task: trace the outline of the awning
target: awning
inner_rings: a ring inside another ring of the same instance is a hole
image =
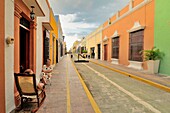
[[[132,32],[140,30],[145,29],[145,26],[142,26],[138,20],[137,22],[135,22],[133,27],[129,30],[128,31],[128,32]]]
[[[46,29],[52,31],[50,30],[54,30],[53,29],[50,23],[48,22],[44,22],[42,23],[43,25]]]
[[[38,0],[22,0],[25,4],[30,10],[31,11],[32,11],[31,6],[32,6],[36,7],[33,9],[36,16],[45,16],[45,15],[43,11],[37,1]]]

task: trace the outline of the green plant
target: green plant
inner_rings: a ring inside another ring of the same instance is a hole
[[[160,51],[160,50],[155,47],[154,47],[150,50],[146,50],[140,51],[140,55],[141,53],[142,55],[143,56],[145,61],[150,60],[159,60],[163,58],[164,54],[164,53]]]
[[[82,50],[82,53],[87,53],[87,50]]]

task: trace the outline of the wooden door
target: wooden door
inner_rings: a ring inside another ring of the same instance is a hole
[[[107,44],[105,45],[104,46],[104,60],[107,60],[108,48]]]
[[[30,49],[29,45],[30,45],[29,41],[30,43],[29,38],[29,31],[25,29],[22,27],[20,27],[20,72],[22,73],[25,69],[29,68],[29,58],[30,54],[29,53]]]
[[[56,40],[56,63],[58,63],[58,40]]]

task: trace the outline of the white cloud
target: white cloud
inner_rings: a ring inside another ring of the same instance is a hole
[[[74,22],[75,19],[76,21],[77,15],[78,14],[67,14],[65,15],[60,15],[61,21],[61,22],[63,29],[72,30],[84,29],[89,28],[95,28],[98,26],[96,24],[84,23],[83,21],[81,22]]]
[[[74,36],[67,36],[66,34],[66,38],[65,38],[68,50],[70,49],[75,41],[78,40],[78,37],[76,33]]]
[[[77,14],[69,14],[65,15],[60,15],[60,17],[62,28],[66,38],[65,38],[68,50],[69,49],[70,49],[75,41],[80,39],[82,36],[83,35],[79,35],[83,30],[84,29],[97,28],[97,25],[95,24],[85,23],[84,21],[80,22],[73,22],[76,20],[77,16]]]
[[[53,10],[54,14],[56,14],[60,15],[60,18],[63,31],[66,37],[67,45],[69,50],[71,44],[76,40],[85,36],[91,32],[98,26],[105,22],[105,21],[119,10],[125,6],[129,1],[130,0],[49,0],[51,6]]]

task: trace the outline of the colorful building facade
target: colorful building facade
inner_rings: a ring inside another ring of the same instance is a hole
[[[78,49],[80,43],[81,42],[77,40],[77,41],[74,42],[72,48],[72,52],[75,53],[80,53],[80,51]]]
[[[15,107],[19,105],[20,99],[19,101],[19,96],[15,86],[14,79],[14,73],[18,73],[22,72],[26,69],[29,68],[33,70],[36,74],[38,76],[36,76],[38,79],[41,72],[44,57],[43,56],[43,39],[44,41],[43,28],[47,31],[51,30],[51,26],[49,22],[49,5],[47,0],[42,1],[38,0],[2,0],[0,5],[1,7],[0,16],[1,16],[0,20],[1,24],[0,33],[1,37],[0,38],[1,53],[0,58],[0,62],[2,66],[0,69],[1,74],[0,75],[0,101],[0,113],[8,113],[12,111]],[[32,11],[31,6],[34,6],[35,19],[33,21],[30,17],[30,12]],[[10,43],[6,43],[8,39],[10,39]]]
[[[141,51],[147,49],[151,49],[154,45],[154,0],[135,0],[133,1],[131,0],[129,4],[125,7],[103,24],[103,60],[106,60],[111,62],[115,64],[119,64],[126,65],[126,66],[138,69],[146,69],[146,63],[143,61],[142,56],[138,53]]]
[[[130,0],[128,5],[127,5],[110,18],[96,30],[86,36],[84,40],[80,42],[80,46],[85,40],[86,46],[87,51],[88,49],[88,54],[91,55],[91,58],[99,59],[99,52],[96,45],[101,44],[101,59],[108,61],[114,64],[121,64],[133,68],[140,70],[147,70],[147,66],[146,63],[139,52],[143,50],[147,50],[155,47],[160,49],[165,55],[161,61],[160,65],[159,74],[170,75],[170,70],[167,68],[170,67],[170,54],[168,45],[169,45],[168,39],[170,35],[168,33],[170,29],[169,25],[170,16],[166,14],[169,9],[169,4],[168,0],[163,1],[155,0]],[[102,39],[98,38],[98,39],[95,38],[102,36]]]
[[[15,0],[13,4],[14,8],[14,14],[10,16],[15,16],[11,18],[15,19],[14,20],[10,20],[13,22],[15,30],[11,30],[11,32],[14,32],[14,55],[11,56],[14,57],[14,70],[13,69],[9,69],[14,71],[15,72],[13,73],[18,73],[22,72],[26,69],[29,68],[36,72],[36,17],[34,21],[32,19],[31,21],[30,14],[31,8],[30,4],[34,4],[34,6],[36,6],[38,10],[34,10],[37,12],[37,17],[40,16],[45,16],[44,13],[39,6],[40,5],[38,2],[30,1],[29,2],[27,1]],[[19,95],[17,89],[16,91],[16,87],[14,87],[14,91],[15,103],[16,107],[19,103]],[[10,103],[13,104],[13,102]],[[13,83],[12,81],[11,83]]]
[[[59,61],[63,58],[64,54],[64,40],[63,31],[61,25],[60,19],[59,15],[55,15],[55,19],[57,23],[58,27],[58,55]]]
[[[86,35],[85,41],[86,39],[86,48],[88,52],[88,56],[89,55],[92,57],[90,58],[98,59],[102,59],[102,30],[103,26],[101,24],[101,26],[97,28],[97,29],[87,36]]]
[[[155,24],[154,37],[154,46],[160,49],[160,51],[164,52],[165,55],[161,61],[160,66],[159,72],[162,74],[169,75],[170,75],[170,68],[169,70],[170,64],[170,46],[169,48],[170,41],[169,43],[170,35],[170,15],[166,13],[170,10],[170,4],[169,0],[159,1],[161,0],[155,0],[155,22],[154,26]]]
[[[51,8],[50,15],[50,23],[53,29],[50,33],[50,51],[49,49],[50,53],[50,56],[49,57],[51,60],[52,65],[54,65],[58,63],[58,28],[57,23],[55,19],[55,17]]]
[[[50,35],[50,31],[54,30],[53,29],[50,23],[50,6],[48,2],[48,0],[44,0],[42,3],[40,0],[40,5],[43,11],[45,16],[41,17],[37,17],[37,21],[35,22],[37,22],[36,31],[36,52],[37,50],[36,59],[36,75],[40,75],[42,70],[42,65],[44,65],[46,61],[49,57],[49,47]],[[41,76],[37,76],[37,79],[41,79],[39,77]],[[37,53],[38,51],[39,53],[39,54]]]

